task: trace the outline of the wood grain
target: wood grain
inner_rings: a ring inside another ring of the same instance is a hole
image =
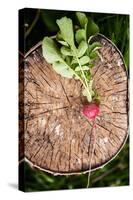
[[[19,157],[21,161],[24,157],[25,158],[36,167],[54,174],[76,174],[89,171],[90,159],[93,141],[92,128],[92,123],[87,120],[82,114],[81,109],[86,100],[82,95],[82,84],[77,80],[64,78],[57,74],[52,68],[44,59],[42,55],[41,47],[40,45],[35,48],[31,49],[19,66],[19,117],[20,130],[19,137],[20,146]],[[128,80],[122,56],[113,43],[100,34],[92,38],[93,41],[98,41],[103,45],[99,52],[100,57],[95,61],[95,65],[92,69],[92,75],[94,80],[93,87],[98,93],[100,97],[100,112],[96,120],[96,146],[91,166],[92,170],[93,170],[104,165],[108,162],[119,152],[127,137],[128,131]]]

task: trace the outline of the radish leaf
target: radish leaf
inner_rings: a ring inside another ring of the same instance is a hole
[[[74,34],[73,29],[72,20],[66,17],[64,17],[56,21],[60,29],[60,30],[62,37],[64,40],[65,41],[71,46],[74,46]]]
[[[66,56],[72,56],[72,52],[71,49],[65,46],[62,46],[61,49],[61,53]]]
[[[79,58],[84,55],[88,47],[87,43],[85,41],[81,41],[81,43],[79,44],[77,53]]]
[[[89,63],[90,59],[88,56],[82,56],[84,57],[80,58],[80,63],[81,65],[85,65],[85,64]]]
[[[68,78],[72,78],[73,76],[73,72],[68,69],[68,66],[63,63],[59,62],[55,62],[54,64],[53,62],[53,69],[59,74],[64,77]]]
[[[89,67],[87,66],[82,66],[83,71],[88,70],[89,70]],[[78,65],[75,69],[75,71],[80,71],[80,67]]]
[[[52,63],[57,61],[61,61],[63,60],[61,56],[60,52],[54,41],[50,38],[49,37],[45,37],[43,41],[42,50],[43,51],[43,55],[47,62]]]
[[[80,29],[76,31],[75,37],[76,41],[78,44],[82,41],[86,41],[86,31],[84,29]]]
[[[85,14],[80,12],[76,12],[76,15],[82,28],[85,28],[85,26],[88,22],[88,20]]]
[[[99,30],[98,26],[91,19],[87,17],[84,13],[76,12],[76,15],[78,19],[80,25],[79,29],[75,31],[74,29],[72,20],[66,17],[62,17],[61,19],[56,20],[59,30],[55,38],[55,40],[49,37],[45,37],[43,40],[42,45],[42,52],[44,57],[48,63],[52,64],[53,69],[59,74],[64,77],[69,78],[73,78],[78,79],[82,83],[84,88],[83,93],[84,96],[86,96],[88,101],[91,102],[93,97],[95,96],[95,94],[92,88],[93,79],[92,79],[90,70],[93,66],[93,61],[97,58],[98,54],[97,52],[100,47],[101,49],[101,44],[97,42],[94,42],[90,44],[92,37],[92,35],[98,32]]]

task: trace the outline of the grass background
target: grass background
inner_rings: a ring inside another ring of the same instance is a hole
[[[35,9],[24,9],[24,20],[22,15],[20,17],[19,32],[21,38],[25,31],[25,52],[26,52],[37,43],[42,40],[44,36],[51,36],[57,33],[58,28],[56,24],[56,20],[64,16],[70,17],[75,24],[76,22],[75,12],[69,11],[43,10]],[[20,166],[20,172],[24,169],[24,173],[20,174],[20,189],[23,187],[24,190],[29,192],[34,191],[53,190],[64,189],[85,188],[87,184],[88,174],[77,175],[69,176],[54,176],[36,169],[31,168],[27,163],[22,163]],[[90,16],[99,27],[101,33],[113,41],[122,53],[127,67],[127,71],[129,71],[129,15],[110,14],[96,13],[86,13],[86,15]],[[97,170],[91,173],[90,187],[95,187],[118,186],[129,185],[129,139],[122,150],[116,158],[111,162],[103,168]],[[19,47],[20,51],[23,51],[23,42],[20,40]],[[21,181],[25,181],[24,186]]]

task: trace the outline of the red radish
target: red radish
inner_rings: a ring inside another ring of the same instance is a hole
[[[82,111],[84,116],[88,118],[88,120],[92,120],[91,121],[95,120],[95,119],[99,112],[100,111],[99,107],[100,106],[94,103],[90,103],[90,104],[84,106]]]
[[[92,136],[93,138],[93,143],[92,141],[93,148],[92,146],[92,151],[90,159],[90,163],[88,177],[87,188],[89,187],[90,179],[91,170],[91,166],[93,155],[95,150],[96,140],[96,132],[95,134],[96,128],[95,119],[100,111],[99,105],[95,103],[89,103],[91,104],[84,105],[82,112],[83,114],[88,120],[93,121],[92,132],[91,138]]]

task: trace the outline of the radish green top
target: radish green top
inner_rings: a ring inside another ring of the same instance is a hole
[[[94,42],[90,44],[91,36],[100,31],[97,25],[89,18],[83,13],[77,12],[76,14],[79,24],[78,28],[79,29],[75,30],[74,29],[73,23],[71,19],[66,17],[62,17],[62,18],[57,20],[56,22],[59,27],[59,31],[54,40],[50,37],[44,37],[42,44],[42,49],[44,58],[45,58],[48,63],[52,64],[53,69],[59,74],[64,77],[70,78],[74,78],[80,80],[84,87],[82,94],[87,97],[88,102],[91,102],[93,98],[97,95],[95,93],[92,89],[92,84],[93,80],[90,72],[90,68],[92,68],[94,59],[96,59],[98,55],[97,53],[97,49],[101,48],[101,44],[98,42]]]

